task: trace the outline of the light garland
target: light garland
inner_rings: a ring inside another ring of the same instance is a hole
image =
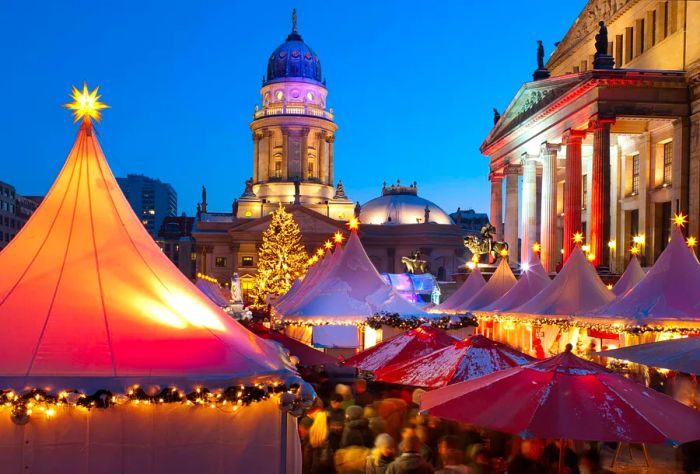
[[[691,328],[679,326],[649,325],[617,324],[601,323],[575,320],[564,318],[540,317],[521,317],[490,314],[488,315],[477,315],[476,318],[479,322],[484,321],[493,321],[512,325],[535,326],[559,326],[565,333],[574,328],[583,329],[590,329],[600,331],[610,332],[618,334],[626,334],[639,335],[647,333],[667,332],[680,335],[696,335],[700,334],[700,328]]]
[[[476,319],[472,313],[465,313],[433,318],[413,316],[402,316],[396,313],[377,313],[367,318],[360,319],[336,321],[330,320],[276,320],[275,324],[281,326],[305,327],[324,326],[332,325],[337,326],[367,326],[375,330],[379,329],[383,326],[387,326],[407,330],[416,328],[423,325],[429,325],[436,328],[447,330],[468,327],[476,327],[478,324]]]
[[[26,424],[33,415],[42,414],[47,418],[53,418],[57,412],[57,408],[67,406],[89,410],[94,409],[104,409],[118,405],[142,405],[179,404],[187,406],[198,406],[223,409],[229,409],[234,412],[253,403],[266,400],[279,393],[288,394],[285,403],[293,405],[300,395],[300,383],[293,383],[288,387],[281,383],[275,382],[270,384],[242,385],[229,387],[225,389],[212,391],[204,387],[197,387],[189,393],[174,387],[159,388],[154,386],[147,388],[149,393],[138,385],[133,386],[124,394],[114,394],[107,390],[99,390],[91,395],[72,390],[65,390],[56,394],[40,389],[33,389],[23,393],[18,393],[13,390],[0,391],[0,408],[9,409],[12,421],[19,425]],[[298,403],[309,404],[304,399]]]

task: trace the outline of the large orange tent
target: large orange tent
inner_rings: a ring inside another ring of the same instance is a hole
[[[133,212],[114,179],[97,140],[90,116],[100,115],[93,108],[83,119],[74,145],[62,169],[43,202],[14,240],[0,254],[0,323],[0,388],[15,392],[2,392],[4,416],[0,416],[0,458],[8,472],[55,472],[89,473],[104,472],[228,472],[253,461],[266,472],[279,472],[284,466],[299,469],[299,447],[293,426],[270,399],[239,410],[237,401],[222,407],[218,398],[201,395],[201,405],[221,408],[217,411],[175,403],[141,405],[125,400],[137,384],[149,396],[165,390],[199,393],[235,386],[234,394],[250,384],[282,382],[296,375],[277,349],[233,321],[206,297],[165,257]],[[67,392],[73,390],[89,395],[107,389],[115,395],[100,398],[106,404],[117,401],[117,405],[105,410],[88,411],[75,406]],[[49,406],[40,395],[28,406],[21,395],[32,389],[42,389],[58,395],[65,402]],[[98,98],[85,87],[74,104],[96,104]],[[35,419],[20,428],[12,423],[25,424],[33,406]],[[49,422],[40,415],[39,408],[56,419]]]

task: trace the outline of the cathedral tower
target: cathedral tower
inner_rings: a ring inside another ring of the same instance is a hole
[[[342,186],[334,187],[334,139],[337,128],[332,111],[326,108],[327,90],[321,72],[321,64],[319,58],[298,33],[296,23],[296,12],[292,14],[292,31],[284,42],[274,50],[268,60],[267,71],[260,91],[262,98],[262,108],[256,106],[253,120],[250,125],[254,145],[252,181],[248,181],[244,195],[238,201],[237,217],[254,218],[269,214],[280,202],[287,204],[294,203],[303,205],[334,219],[344,220],[352,217],[354,205],[345,195]]]

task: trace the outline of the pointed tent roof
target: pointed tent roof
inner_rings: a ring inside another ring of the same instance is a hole
[[[439,311],[458,311],[463,309],[463,305],[473,298],[476,293],[483,287],[486,285],[486,282],[477,266],[472,271],[465,282],[459,287],[457,291],[441,304],[437,306],[434,310]]]
[[[0,268],[5,269],[0,284],[0,317],[4,330],[0,336],[0,386],[22,389],[28,386],[89,390],[105,389],[120,390],[135,383],[187,386],[202,384],[215,388],[275,374],[290,374],[289,369],[276,349],[235,322],[199,291],[167,258],[146,231],[120,190],[100,148],[90,121],[86,119],[81,125],[74,145],[59,175],[40,206],[17,236],[0,254]]]
[[[412,360],[455,343],[456,339],[441,330],[428,325],[424,325],[404,332],[397,335],[357,354],[347,359],[345,365],[354,367],[364,370],[371,371]]]
[[[532,357],[515,350],[504,344],[489,339],[482,335],[474,335],[418,358],[379,370],[375,375],[376,380],[386,382],[419,387],[437,388],[475,378],[519,365],[534,361]]]
[[[385,283],[367,255],[356,233],[353,229],[340,257],[313,283],[313,287],[291,308],[285,308],[282,313],[285,320],[313,320],[334,321],[362,320],[378,312],[396,313],[403,316],[428,316],[425,312],[404,299],[390,286]]]
[[[591,310],[599,307],[613,300],[615,295],[602,283],[594,268],[586,259],[580,247],[576,246],[565,264],[561,270],[548,286],[533,298],[521,306],[514,309],[513,312],[526,314],[545,315],[555,315],[570,316],[574,314]]]
[[[488,281],[467,303],[463,305],[464,309],[471,310],[477,310],[494,302],[500,298],[514,286],[517,281],[508,263],[506,258],[502,258],[496,270]]]
[[[482,308],[481,311],[485,311],[504,312],[509,311],[527,302],[549,285],[551,280],[541,264],[539,257],[535,252],[532,252],[529,264],[523,266],[520,277],[514,286],[500,298],[491,304]]]
[[[220,287],[217,283],[211,282],[198,277],[195,282],[195,286],[215,304],[220,307],[224,308],[230,305],[230,302],[224,297]]]
[[[700,265],[692,250],[686,246],[686,242],[679,228],[673,231],[671,241],[642,280],[630,290],[605,307],[592,311],[591,315],[607,317],[628,318],[642,324],[658,324],[669,323],[678,324],[681,320],[684,325],[700,326]]]
[[[314,282],[318,280],[328,268],[333,258],[341,251],[342,247],[337,246],[335,254],[331,252],[326,252],[322,260],[310,268],[303,279],[296,279],[289,291],[280,297],[274,304],[275,308],[277,312],[283,313],[284,309],[288,308],[305,295],[308,290],[313,287]]]
[[[641,266],[637,257],[633,255],[623,274],[612,289],[613,293],[617,296],[622,295],[635,286],[640,281],[645,277],[645,273]]]

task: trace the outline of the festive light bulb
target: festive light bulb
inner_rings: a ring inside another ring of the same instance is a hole
[[[331,241],[329,240],[324,243],[324,247],[329,250],[332,249],[333,245]]]
[[[687,222],[687,216],[682,213],[677,213],[673,215],[672,221],[676,227],[680,228],[684,227]]]
[[[499,253],[501,257],[505,258],[506,257],[507,257],[509,253],[507,249],[502,249]]]
[[[471,256],[471,262],[475,264],[479,263],[479,256],[475,254]]]
[[[525,262],[526,263],[521,263],[521,271],[523,272],[527,272],[529,270],[530,266],[529,264]]]
[[[89,91],[86,83],[84,83],[82,91],[78,90],[74,85],[72,89],[71,97],[74,101],[63,105],[66,109],[73,110],[74,123],[82,119],[86,121],[93,119],[98,122],[102,119],[100,110],[110,107],[99,101],[101,95],[98,95],[98,86],[91,92]]]
[[[322,257],[324,253],[324,249],[323,248],[319,248],[316,252],[316,254],[320,257],[321,255]]]
[[[639,255],[640,253],[640,251],[639,247],[635,245],[630,248],[630,253],[633,255]]]
[[[594,262],[592,261],[594,261],[596,257],[595,254],[591,253],[588,253],[587,257],[588,261]]]
[[[616,241],[614,240],[610,240],[608,243],[608,247],[612,250],[614,250],[616,247]]]
[[[541,245],[539,242],[535,242],[532,246],[532,250],[536,253],[539,253],[541,250]]]
[[[590,245],[589,245],[586,244],[581,246],[582,251],[587,252],[591,251],[590,250]]]
[[[471,261],[466,264],[466,265],[470,270],[474,270],[472,269],[476,268],[476,263],[472,261]]]
[[[575,244],[580,244],[584,239],[583,235],[581,232],[577,232],[573,235],[572,239]]]
[[[697,239],[693,236],[689,236],[686,241],[687,244],[689,248],[692,248],[696,246],[697,244]]]
[[[343,234],[339,231],[337,231],[334,235],[334,242],[337,244],[342,244],[344,238]]]
[[[347,225],[350,230],[357,230],[359,227],[359,223],[360,225],[359,219],[355,217],[354,217],[349,220]]]
[[[645,235],[643,234],[640,234],[633,236],[633,243],[637,245],[637,246],[642,245],[644,244],[645,240]]]

